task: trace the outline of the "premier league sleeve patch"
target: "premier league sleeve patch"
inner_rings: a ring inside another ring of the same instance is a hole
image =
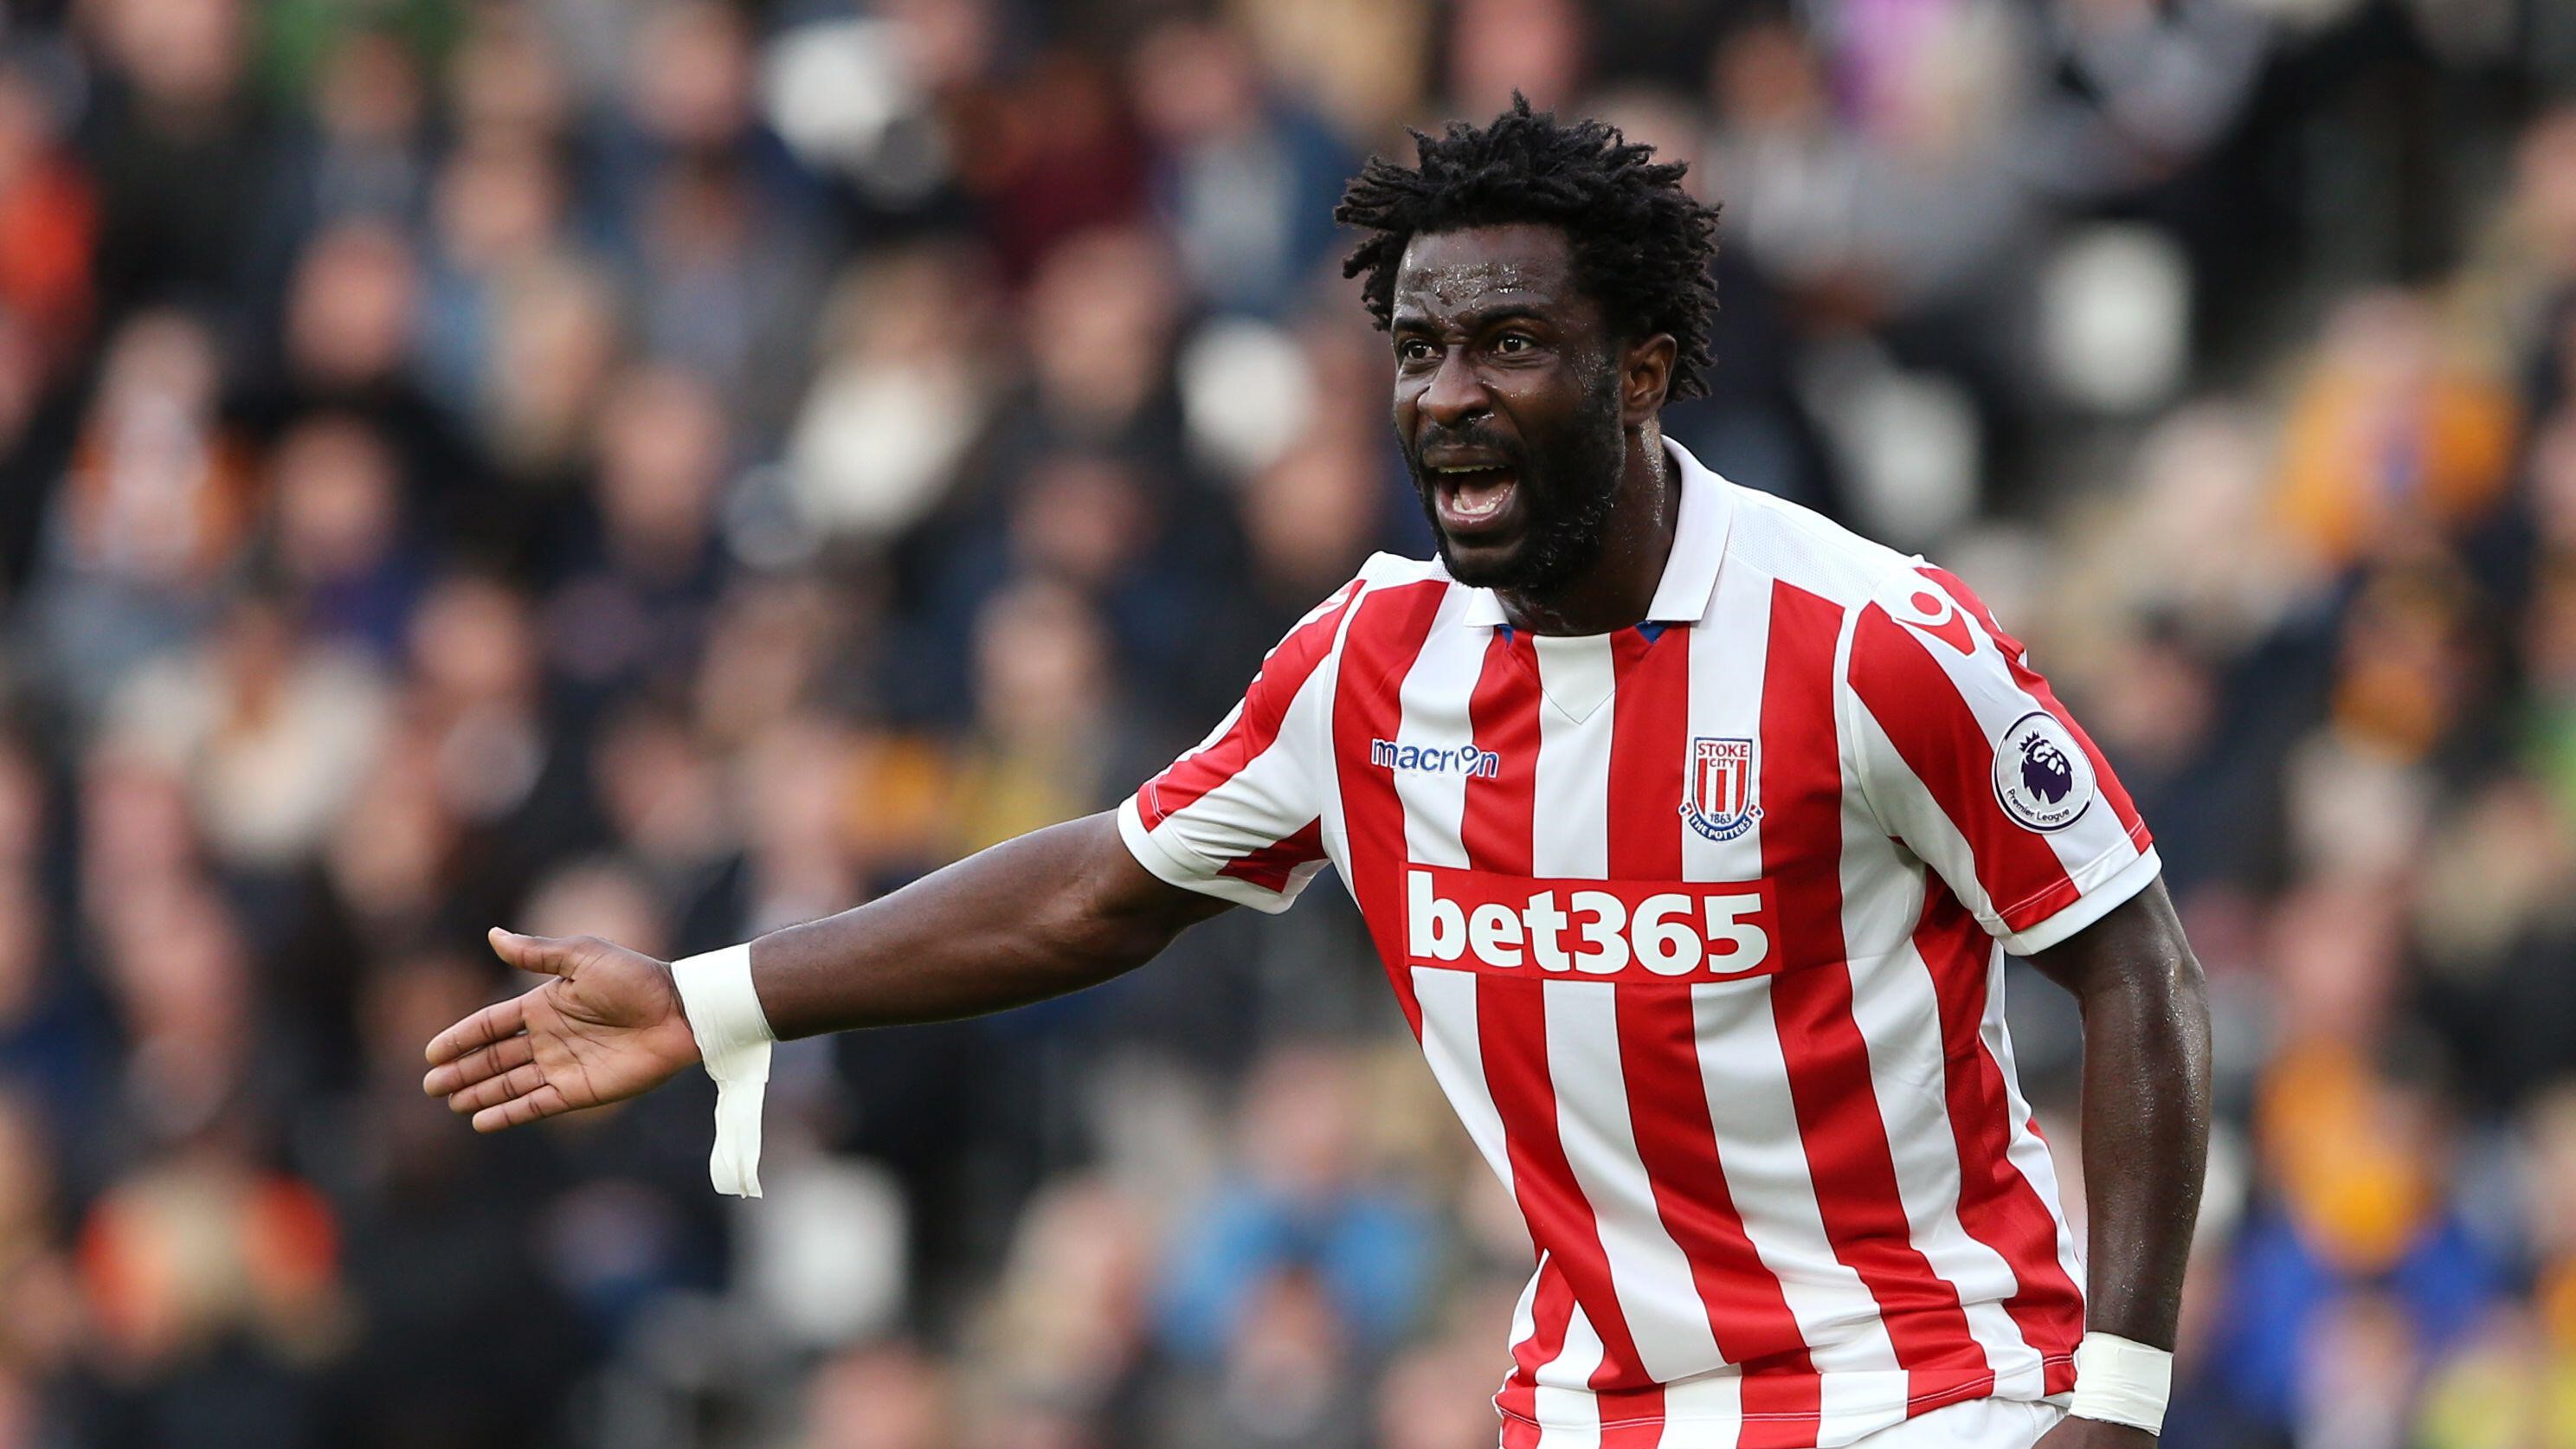
[[[2057,831],[2075,823],[2094,800],[2098,783],[2090,759],[2065,726],[2049,712],[2034,710],[2017,719],[1999,738],[1992,773],[1995,796],[2007,815],[2027,830],[2044,833]]]

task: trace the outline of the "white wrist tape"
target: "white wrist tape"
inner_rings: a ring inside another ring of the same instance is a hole
[[[2088,1331],[2082,1339],[2075,1356],[2076,1384],[2069,1410],[2072,1416],[2134,1427],[2159,1434],[2171,1391],[2172,1353],[2109,1334]]]
[[[716,1192],[757,1198],[761,1193],[757,1172],[761,1146],[761,1114],[774,1037],[752,984],[748,943],[678,960],[672,966],[675,983],[706,1070],[717,1086],[714,1144],[710,1159],[710,1177]]]

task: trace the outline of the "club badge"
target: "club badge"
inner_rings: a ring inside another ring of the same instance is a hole
[[[1700,737],[1693,740],[1681,811],[1691,828],[1712,841],[1731,841],[1744,833],[1762,814],[1755,802],[1755,744],[1751,739]]]

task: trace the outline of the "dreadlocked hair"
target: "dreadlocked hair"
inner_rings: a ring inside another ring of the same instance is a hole
[[[1437,138],[1414,129],[1418,158],[1412,168],[1373,155],[1334,210],[1335,221],[1371,232],[1343,261],[1344,277],[1363,276],[1364,303],[1380,330],[1390,327],[1399,259],[1416,234],[1513,223],[1544,223],[1560,228],[1569,241],[1577,285],[1600,304],[1616,334],[1631,338],[1667,332],[1678,344],[1668,397],[1704,395],[1716,295],[1712,269],[1719,209],[1696,201],[1680,185],[1687,163],[1654,161],[1652,147],[1629,143],[1618,129],[1591,118],[1564,125],[1515,91],[1511,108],[1481,130],[1453,120]]]

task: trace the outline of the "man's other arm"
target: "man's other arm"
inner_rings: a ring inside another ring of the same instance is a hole
[[[762,936],[751,947],[755,987],[774,1032],[783,1039],[856,1028],[951,1019],[1019,1006],[1106,981],[1153,958],[1187,927],[1229,909],[1223,900],[1166,883],[1141,867],[1121,839],[1114,812],[1104,812],[1005,841],[862,907]]]
[[[782,1039],[853,1028],[933,1021],[1004,1010],[1097,984],[1150,960],[1183,930],[1228,908],[1220,899],[1169,884],[1140,867],[1119,835],[1115,813],[1100,813],[1003,842],[867,905],[760,937],[749,946],[750,981],[771,1032]],[[595,937],[539,938],[495,930],[493,948],[511,965],[550,977],[532,990],[476,1012],[431,1041],[424,1087],[486,1132],[638,1095],[700,1060],[670,965]]]
[[[2030,957],[2035,966],[2078,998],[2083,1018],[2082,1152],[2089,1224],[2087,1329],[2167,1351],[2175,1344],[2181,1293],[2201,1196],[2211,1109],[2209,1020],[2202,975],[2160,879],[2064,942]],[[2153,1442],[2138,1430],[2079,1419],[2045,1441],[2051,1449],[2080,1444],[2110,1446]]]

